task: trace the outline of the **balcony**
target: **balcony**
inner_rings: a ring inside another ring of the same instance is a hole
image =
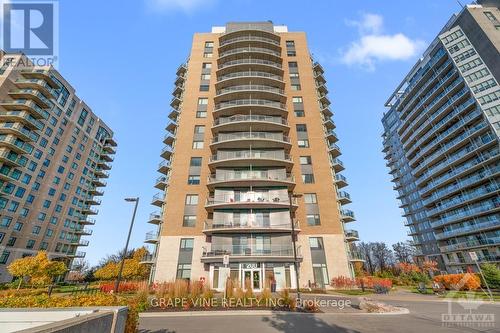
[[[96,188],[97,187],[92,187],[87,190],[87,191],[90,195],[97,196],[102,196],[104,192],[103,191]]]
[[[355,221],[355,217],[354,213],[350,210],[346,209],[342,209],[340,210],[342,222],[346,223]]]
[[[81,251],[77,251],[75,252],[69,252],[66,254],[68,257],[75,258],[85,258],[86,254],[86,253]]]
[[[182,63],[184,64],[179,65],[178,69],[177,67],[176,75],[181,76],[179,75],[184,75],[187,71],[187,63]]]
[[[230,98],[235,99],[242,99],[246,98],[251,95],[252,98],[267,100],[265,99],[270,99],[268,100],[276,99],[282,102],[286,102],[286,97],[283,89],[271,86],[265,85],[247,84],[245,85],[229,86],[229,87],[218,89],[216,93],[215,101],[216,103],[222,99],[226,99]]]
[[[25,89],[18,89],[12,90],[8,92],[9,96],[14,99],[27,99],[32,100],[38,105],[42,108],[51,108],[52,106],[52,102],[43,94],[37,90],[35,89],[27,88],[23,88]]]
[[[92,235],[93,231],[93,230],[85,228],[80,228],[75,230],[75,234],[82,235],[82,236],[85,235],[85,236]]]
[[[228,221],[214,222],[213,220],[209,220],[204,223],[203,233],[207,235],[226,233],[239,233],[246,232],[253,233],[251,232],[280,233],[290,233],[292,228],[290,221],[285,222],[279,221],[280,223],[271,222],[270,220],[239,221]],[[295,233],[300,232],[300,226],[298,221],[294,221],[294,229]]]
[[[280,44],[279,40],[274,40],[270,38],[255,36],[249,34],[249,35],[245,36],[235,37],[227,39],[221,39],[220,42],[219,46],[220,48],[233,44],[238,44],[247,45],[250,43],[257,42],[258,44],[262,43],[267,44],[269,44],[269,46],[279,47],[281,45]]]
[[[36,119],[29,113],[26,111],[0,111],[0,121],[11,122],[19,122],[23,123],[27,127],[28,127],[32,130],[40,130],[44,127],[43,123]]]
[[[178,120],[179,114],[180,116],[180,111],[178,110],[172,109],[169,114],[168,117],[170,119],[175,122],[179,121]]]
[[[333,116],[333,112],[331,111],[329,106],[328,105],[322,106],[324,105],[320,105],[320,111],[324,117],[328,119],[332,117]],[[335,128],[335,125],[334,126]]]
[[[500,243],[500,237],[496,237],[490,238],[485,239],[485,238],[467,241],[449,245],[440,246],[441,252],[450,252],[468,249],[483,247],[493,247],[491,246],[497,247]]]
[[[220,167],[247,167],[250,163],[254,166],[268,166],[266,167],[275,166],[285,167],[289,171],[293,166],[293,162],[291,156],[279,151],[275,152],[247,151],[219,151],[217,155],[212,155],[209,162],[209,166],[213,168]]]
[[[161,157],[168,160],[172,156],[173,152],[173,148],[170,146],[165,146],[162,150],[160,154]]]
[[[336,128],[336,126],[332,119],[328,117],[329,118],[327,118],[323,120],[323,124],[327,130],[328,131],[332,130]]]
[[[82,214],[87,215],[96,215],[98,214],[98,210],[95,208],[91,206],[85,206],[81,208],[81,210]]]
[[[162,193],[158,193],[153,196],[153,198],[151,204],[160,207],[162,207],[164,203],[164,194]]]
[[[21,154],[29,154],[33,151],[33,146],[18,139],[11,135],[7,136],[3,135],[0,135],[0,145],[4,145],[16,152],[16,153]]]
[[[278,186],[285,186],[292,190],[295,186],[295,179],[290,173],[286,174],[268,172],[264,171],[248,171],[244,172],[230,172],[217,175],[219,176],[212,175],[208,177],[207,185],[211,191],[216,187],[220,188],[223,187],[228,187],[232,188],[237,187],[248,187],[252,186],[255,187]]]
[[[344,233],[345,233],[345,237],[348,242],[358,241],[359,239],[359,235],[357,230],[350,230],[346,229]]]
[[[163,140],[163,143],[167,145],[172,146],[176,138],[176,135],[171,133],[166,133]]]
[[[336,174],[335,177],[335,183],[337,186],[337,188],[342,188],[347,186],[348,184],[346,177],[340,174]]]
[[[89,205],[99,205],[103,202],[101,200],[93,197],[89,197],[84,200],[85,203]]]
[[[103,146],[103,151],[109,154],[116,154],[116,150],[114,146],[110,145],[109,143],[105,143]]]
[[[157,231],[151,231],[147,233],[146,232],[145,241],[143,242],[147,243],[152,244],[157,244],[159,241],[159,236]]]
[[[165,160],[160,163],[159,162],[158,168],[158,172],[159,172],[166,175],[170,169],[171,167],[171,161],[169,160]]]
[[[329,151],[331,154],[333,158],[335,158],[341,155],[340,147],[338,147],[335,143],[331,143],[329,147]]]
[[[344,164],[343,163],[340,159],[336,158],[333,158],[331,162],[332,168],[334,169],[335,173],[338,173],[344,170],[345,170]]]
[[[331,103],[326,94],[318,94],[318,101],[323,105],[330,105]]]
[[[273,50],[268,48],[252,47],[241,47],[239,48],[233,48],[229,50],[223,51],[219,54],[219,60],[223,60],[224,58],[229,57],[234,55],[237,56],[242,55],[247,58],[250,56],[255,57],[255,54],[266,57],[266,58],[271,59],[277,62],[281,61],[281,52]],[[233,58],[235,57],[230,57]]]
[[[337,194],[337,198],[339,202],[343,205],[348,204],[352,202],[350,196],[350,194],[344,191],[338,191]]]
[[[25,141],[34,141],[37,139],[37,135],[33,132],[32,131],[27,129],[20,123],[2,123],[4,124],[0,124],[0,129],[2,132],[2,134],[11,134],[16,136]]]
[[[30,113],[33,117],[37,119],[41,119],[45,118],[48,114],[48,112],[44,110],[34,102],[30,100],[22,99],[15,99],[17,100],[0,101],[0,106],[1,106],[8,110],[24,110]]]
[[[91,182],[93,186],[100,187],[104,187],[108,184],[106,182],[99,178],[93,177],[95,178],[92,178]]]
[[[102,169],[97,169],[94,171],[94,175],[99,178],[109,178],[109,172],[106,171]]]
[[[53,79],[49,69],[39,69],[32,68],[28,69],[23,69],[21,72],[24,77],[29,78],[34,78],[43,80],[49,84],[52,88],[60,88],[58,83]]]
[[[313,69],[316,73],[320,73],[323,74],[324,72],[323,68],[319,62],[314,62],[313,65]]]
[[[364,261],[363,257],[360,252],[356,251],[349,251],[348,254],[349,261],[354,262],[364,262],[365,260]]]
[[[454,228],[450,230],[445,230],[440,233],[435,231],[435,236],[437,240],[441,240],[467,234],[473,234],[490,230],[497,229],[499,226],[498,221],[500,221],[500,214],[493,215],[478,219],[473,224],[467,225],[463,225],[459,227]]]
[[[98,168],[102,169],[103,170],[110,170],[112,165],[107,162],[103,160],[98,160],[96,163]]]
[[[244,71],[253,70],[259,71],[261,70],[266,71],[270,71],[281,76],[283,72],[281,63],[274,61],[267,60],[261,59],[256,59],[248,58],[246,59],[239,59],[235,60],[227,61],[219,65],[217,73],[219,75],[224,75],[234,70]]]
[[[218,89],[227,86],[237,84],[245,84],[250,82],[254,84],[269,84],[276,85],[284,87],[283,76],[271,73],[260,71],[248,70],[250,71],[243,71],[228,73],[227,74],[218,76],[216,86]]]
[[[438,219],[430,223],[433,228],[438,228],[445,225],[461,221],[475,216],[480,215],[487,213],[492,213],[500,211],[500,201],[497,196],[493,198],[473,205],[469,205],[466,207],[454,210],[454,211],[444,214]]]
[[[180,95],[174,95],[172,99],[171,100],[170,105],[173,109],[177,109],[178,110],[182,102],[182,96]]]
[[[218,148],[216,149],[227,148],[238,148],[242,147],[242,144],[251,144],[253,148],[291,148],[290,138],[281,133],[263,132],[237,132],[233,133],[222,133],[212,138],[211,146]]]
[[[288,195],[280,195],[278,194],[272,195],[266,192],[262,193],[256,192],[245,192],[247,193],[242,193],[238,196],[234,195],[217,195],[214,197],[209,197],[206,202],[205,207],[209,213],[215,209],[233,209],[237,208],[248,209],[261,209],[284,208],[290,208],[294,210],[297,209],[298,205],[296,198],[292,198],[292,203],[290,204]]]
[[[147,222],[151,224],[158,225],[161,223],[162,223],[162,218],[160,213],[156,212],[149,214],[149,218]]]
[[[222,262],[223,256],[228,254],[232,260],[245,262],[246,261],[254,262],[259,261],[288,262],[291,262],[295,259],[292,245],[265,245],[261,246],[252,244],[250,245],[227,245],[225,246],[221,245],[215,246],[212,244],[211,250],[204,249],[201,258],[202,262]],[[297,248],[297,254],[298,260],[302,261],[302,256],[299,245]]]
[[[87,240],[76,239],[69,242],[73,245],[80,246],[87,246],[89,245],[89,241]]]
[[[104,144],[108,144],[114,147],[118,146],[117,145],[117,143],[113,137],[107,137],[104,142],[106,143]]]
[[[45,97],[49,99],[53,97],[52,93],[53,89],[47,82],[41,79],[17,79],[15,82],[16,86],[22,89],[30,88],[32,89],[36,89],[43,93]]]
[[[326,83],[319,83],[321,84],[316,84],[316,86],[317,92],[321,95],[326,95],[328,94],[328,90],[325,84]]]
[[[106,162],[113,162],[114,158],[107,153],[108,152],[102,151],[100,157],[100,159]]]
[[[278,116],[254,115],[235,115],[228,117],[220,117],[215,119],[212,130],[217,133],[219,130],[230,131],[247,131],[251,125],[252,130],[257,131],[272,131],[270,130],[284,131],[289,129],[288,123],[286,119]]]
[[[263,99],[239,99],[219,103],[215,104],[214,112],[219,116],[222,116],[238,114],[244,111],[248,111],[249,112],[253,110],[259,109],[267,114],[278,114],[284,116],[288,113],[285,104],[278,101],[275,101]]]
[[[325,135],[329,143],[334,143],[338,141],[338,137],[335,131],[334,130],[330,130],[326,132],[326,135]]]
[[[85,216],[82,217],[81,216],[78,222],[78,223],[82,225],[95,225],[96,221],[95,219],[89,218]]]
[[[140,261],[139,263],[142,264],[154,264],[156,261],[156,257],[154,255],[150,254],[146,254]]]
[[[160,190],[164,191],[168,185],[168,178],[165,176],[161,176],[156,179],[154,187]]]

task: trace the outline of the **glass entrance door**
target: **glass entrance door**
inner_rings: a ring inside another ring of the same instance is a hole
[[[259,269],[244,269],[243,272],[243,279],[242,283],[243,285],[243,289],[247,289],[247,287],[251,287],[253,291],[260,291],[261,289],[261,270]]]

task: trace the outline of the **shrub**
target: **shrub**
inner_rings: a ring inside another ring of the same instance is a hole
[[[332,278],[330,284],[333,288],[338,289],[352,289],[356,287],[357,285],[357,281],[356,279],[352,279],[344,276],[340,276],[338,277]]]
[[[445,289],[450,290],[477,290],[481,286],[481,282],[478,276],[474,274],[470,273],[463,273],[459,274],[453,274],[439,275],[434,277],[434,281],[443,285]]]
[[[296,299],[294,298],[290,295],[290,291],[288,289],[284,289],[284,290],[279,293],[281,294],[279,294],[282,300],[282,302],[285,308],[287,308],[292,311],[296,309],[296,304],[297,306]]]
[[[493,289],[500,289],[500,269],[494,264],[488,264],[486,263],[481,265],[481,268],[485,279],[489,287]],[[484,281],[482,281],[483,283],[484,285]]]
[[[118,292],[134,292],[138,290],[140,282],[121,282],[119,286]],[[101,283],[99,287],[100,291],[105,293],[109,293],[113,291],[115,286],[115,282],[107,282],[105,283]]]
[[[126,333],[131,333],[136,332],[139,311],[144,310],[147,304],[146,300],[138,297],[131,297],[127,298],[108,294],[99,294],[95,295],[82,295],[71,297],[54,296],[50,297],[46,295],[30,296],[9,296],[0,298],[0,308],[38,308],[61,307],[75,307],[98,306],[128,306],[129,310],[126,323]]]
[[[389,291],[392,287],[392,279],[386,278],[380,278],[369,276],[367,277],[363,277],[358,279],[358,285],[360,288],[362,283],[365,288],[374,289],[375,289],[375,286],[385,286]]]

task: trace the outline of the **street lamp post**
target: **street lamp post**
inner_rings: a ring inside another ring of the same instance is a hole
[[[128,235],[125,246],[122,256],[119,270],[116,282],[115,283],[114,289],[114,293],[117,293],[118,291],[121,278],[124,266],[125,258],[128,248],[130,238],[133,227],[134,222],[137,209],[139,201],[139,197],[134,197],[136,198],[125,198],[125,201],[130,202],[135,202],[135,205],[129,230]]]
[[[298,268],[297,251],[296,244],[295,229],[292,211],[293,207],[292,206],[292,201],[294,198],[298,198],[302,197],[302,194],[294,194],[293,192],[289,192],[289,209],[291,224],[291,235],[293,247],[294,262],[294,266],[296,278],[296,280],[297,300],[300,300],[300,293],[299,272]]]

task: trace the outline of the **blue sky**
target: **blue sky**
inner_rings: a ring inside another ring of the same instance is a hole
[[[325,68],[343,160],[347,167],[344,173],[350,184],[347,189],[354,201],[349,208],[356,212],[357,221],[347,227],[359,230],[362,241],[385,241],[390,244],[408,238],[381,151],[382,116],[386,99],[453,13],[461,10],[455,0],[426,0],[414,1],[378,0],[339,1],[335,0],[311,1],[281,0],[268,1],[246,0],[137,0],[79,1],[61,0],[59,6],[60,71],[99,116],[114,129],[119,146],[89,247],[84,249],[91,264],[95,264],[104,254],[113,253],[123,247],[133,207],[122,199],[126,196],[137,196],[141,198],[130,246],[142,246],[145,233],[155,228],[146,222],[149,213],[156,209],[149,202],[156,191],[153,187],[162,143],[176,67],[187,58],[194,32],[210,32],[211,26],[224,24],[229,21],[254,21],[271,20],[276,24],[288,25],[290,31],[307,31],[310,50]]]

